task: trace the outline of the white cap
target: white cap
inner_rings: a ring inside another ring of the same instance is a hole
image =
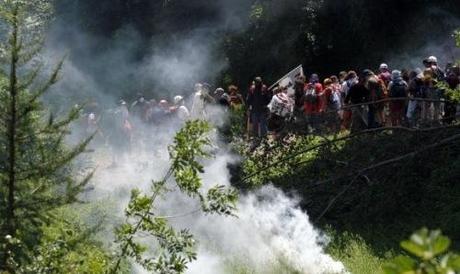
[[[179,96],[175,96],[174,99],[174,104],[176,105],[180,103],[184,98],[183,97],[178,95]]]
[[[199,90],[203,89],[203,85],[200,83],[196,83],[195,86],[195,91],[199,91]]]
[[[437,59],[435,56],[432,56],[428,57],[427,61],[431,63],[437,63],[438,60]]]
[[[381,71],[383,69],[388,69],[388,65],[384,63],[383,62],[380,66]]]

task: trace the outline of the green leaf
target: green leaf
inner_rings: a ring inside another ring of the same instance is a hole
[[[416,270],[417,266],[416,261],[415,262],[412,258],[405,256],[399,256],[395,258],[390,262],[386,263],[382,268],[384,274],[416,274]]]
[[[399,256],[395,258],[394,262],[399,266],[400,270],[409,271],[414,270],[415,266],[416,268],[416,263],[412,258],[405,256]]]
[[[451,255],[453,256],[450,256],[448,261],[447,266],[451,268],[456,271],[460,271],[460,256],[456,255]]]
[[[433,252],[435,256],[439,255],[446,252],[449,248],[451,244],[451,243],[450,239],[445,236],[440,236],[436,238],[433,245]]]
[[[425,256],[425,249],[421,246],[414,242],[409,240],[407,240],[402,242],[401,243],[401,247],[408,252],[420,258],[424,258]]]

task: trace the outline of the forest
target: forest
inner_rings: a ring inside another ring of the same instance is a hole
[[[74,273],[309,274],[443,274],[460,273],[460,185],[460,20],[460,6],[456,0],[347,0],[158,0],[3,0],[0,9],[0,274],[29,273]]]

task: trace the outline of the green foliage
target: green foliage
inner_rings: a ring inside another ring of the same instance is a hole
[[[456,43],[456,46],[460,48],[460,30],[456,30],[453,35]]]
[[[331,255],[335,259],[343,263],[346,268],[350,273],[359,274],[378,273],[385,260],[378,256],[373,252],[372,247],[367,244],[364,239],[356,235],[346,232],[345,233],[339,234],[335,233],[331,235],[331,242],[327,247],[327,253]]]
[[[247,130],[246,126],[247,124],[247,120],[246,109],[245,107],[241,107],[239,108],[235,108],[231,109],[230,114],[230,119],[229,123],[231,126],[231,133],[232,139],[244,136],[246,134]]]
[[[250,19],[254,22],[261,20],[264,15],[264,6],[258,2],[256,2],[256,3],[252,5],[250,15],[249,14]]]
[[[36,248],[38,254],[34,259],[33,263],[22,268],[17,272],[25,273],[103,273],[109,270],[113,260],[101,243],[95,240],[96,236],[101,231],[106,220],[104,209],[97,204],[91,205],[81,205],[65,207],[52,211],[53,217],[51,222],[43,226],[43,235],[40,243]],[[128,273],[124,265],[122,273]],[[96,223],[90,224],[93,219],[97,219]]]
[[[119,259],[110,272],[117,273],[121,260],[127,257],[132,258],[147,270],[156,273],[185,273],[188,263],[196,259],[195,241],[188,230],[176,231],[168,222],[169,216],[160,216],[155,213],[155,208],[161,197],[172,191],[167,185],[173,177],[176,185],[184,194],[192,198],[197,198],[201,204],[201,211],[208,214],[234,215],[236,203],[238,198],[237,192],[233,189],[222,186],[211,187],[204,195],[202,191],[202,181],[199,175],[205,172],[200,160],[212,156],[208,150],[212,144],[209,135],[211,128],[207,122],[201,121],[188,121],[184,127],[176,135],[173,145],[169,148],[171,163],[170,168],[162,181],[152,183],[152,193],[144,194],[138,190],[133,190],[130,201],[125,213],[127,218],[126,222],[117,228],[116,233],[117,242],[120,246]],[[141,234],[144,243],[156,242],[155,249],[150,249],[138,241]],[[151,239],[146,242],[145,237]]]
[[[451,236],[455,244],[460,237],[457,225],[460,220],[460,214],[456,214],[460,205],[458,198],[460,187],[456,183],[460,175],[460,152],[457,139],[424,152],[420,152],[424,147],[435,145],[440,141],[460,134],[458,125],[447,128],[426,130],[378,130],[355,135],[304,137],[297,141],[274,145],[270,148],[260,148],[253,151],[242,149],[244,158],[238,182],[238,187],[249,189],[265,184],[272,184],[288,192],[294,191],[302,198],[301,204],[316,225],[330,225],[339,231],[348,231],[353,234],[360,235],[378,257],[383,257],[387,250],[397,248],[400,239],[417,228],[429,224],[440,228]],[[397,159],[402,156],[407,156],[398,161],[386,164],[390,160]]]
[[[250,23],[248,27],[241,31],[229,31],[222,41],[221,51],[223,51],[229,62],[228,69],[223,73],[232,75],[234,82],[244,86],[251,82],[255,76],[263,76],[266,83],[273,83],[288,71],[301,63],[309,62],[313,56],[314,36],[313,30],[316,23],[315,19],[323,1],[300,0],[276,1],[261,0],[253,1],[247,12]]]
[[[243,105],[238,107],[232,108],[228,111],[228,120],[223,126],[218,129],[225,142],[232,143],[242,142],[246,134],[246,120],[247,118],[246,113],[246,109]]]
[[[293,266],[289,264],[287,260],[281,256],[274,260],[267,262],[263,264],[255,265],[254,266],[252,261],[251,263],[249,258],[242,257],[238,255],[234,257],[228,257],[228,254],[223,254],[221,255],[227,259],[224,262],[223,273],[230,274],[280,274],[278,273],[287,274],[302,274],[293,267]]]
[[[178,185],[182,191],[191,196],[197,195],[199,190],[201,187],[201,180],[199,174],[204,172],[202,165],[198,162],[200,158],[206,158],[211,155],[203,149],[212,144],[207,134],[210,130],[209,124],[202,122],[196,122],[195,124],[189,123],[185,125],[184,129],[177,133],[175,137],[174,145],[169,148],[172,164],[172,171]]]
[[[447,83],[443,82],[439,82],[437,85],[437,87],[438,87],[444,91],[444,95],[446,98],[447,99],[453,103],[457,104],[460,103],[460,87],[456,87],[455,89],[451,89]]]
[[[458,273],[460,270],[460,256],[448,251],[451,244],[450,239],[442,234],[439,230],[430,231],[425,228],[418,231],[411,236],[409,240],[401,242],[401,247],[411,256],[399,256],[383,266],[383,273],[386,274],[419,274],[441,274]]]
[[[250,187],[256,187],[279,180],[287,176],[296,176],[302,170],[296,169],[297,166],[306,164],[318,158],[321,151],[319,146],[322,142],[322,138],[315,136],[293,136],[288,143],[276,143],[268,142],[261,145],[256,150],[252,151],[249,146],[245,144],[239,147],[241,153],[246,156],[243,166],[245,176],[244,184]]]
[[[63,61],[59,62],[45,81],[38,81],[43,65],[37,56],[43,45],[43,35],[51,15],[51,4],[47,1],[6,0],[0,3],[0,18],[4,32],[0,43],[2,67],[6,67],[10,70],[0,72],[0,161],[0,210],[1,214],[0,225],[2,232],[0,236],[0,269],[12,272],[17,268],[27,266],[33,258],[39,255],[34,247],[41,241],[44,225],[51,221],[53,210],[67,204],[73,203],[90,178],[91,174],[83,178],[74,179],[72,160],[84,151],[89,139],[72,148],[67,147],[64,143],[69,131],[70,123],[78,117],[79,109],[73,109],[66,118],[56,119],[51,115],[46,119],[46,111],[40,101],[41,96],[49,90],[58,80]]]

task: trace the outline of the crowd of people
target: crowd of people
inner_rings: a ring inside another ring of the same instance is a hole
[[[409,70],[391,70],[387,64],[381,64],[377,73],[369,69],[363,70],[359,75],[356,71],[340,72],[338,76],[334,75],[321,81],[317,74],[312,74],[308,79],[302,75],[297,77],[293,86],[279,86],[270,91],[260,77],[256,78],[248,93],[247,102],[249,113],[249,121],[252,126],[252,136],[263,137],[270,131],[276,133],[285,129],[287,125],[291,124],[290,130],[302,131],[309,133],[316,131],[335,131],[346,130],[357,131],[370,128],[407,126],[412,127],[434,126],[444,124],[451,124],[455,121],[457,114],[457,102],[447,90],[458,90],[460,86],[460,68],[449,63],[443,70],[438,64],[436,56],[431,56],[423,60],[424,69]]]
[[[173,124],[180,125],[188,119],[208,119],[210,106],[219,106],[225,110],[246,110],[247,133],[254,138],[262,138],[271,132],[275,135],[288,131],[302,132],[306,134],[325,131],[336,132],[343,130],[357,131],[363,129],[392,126],[403,126],[414,127],[450,124],[456,120],[457,104],[446,91],[460,89],[460,67],[448,64],[443,71],[439,65],[436,57],[430,56],[423,61],[424,69],[404,70],[391,70],[387,64],[381,64],[377,73],[367,69],[358,74],[354,71],[343,72],[326,78],[322,82],[316,73],[307,78],[301,74],[287,86],[279,85],[269,89],[261,77],[256,77],[244,97],[236,85],[231,85],[225,90],[219,87],[212,92],[209,84],[196,84],[191,96],[175,95],[171,103],[164,99],[157,101],[155,99],[147,100],[141,93],[133,103],[129,104],[124,100],[120,100],[117,108],[110,110],[103,122],[101,112],[97,110],[97,106],[88,106],[85,117],[86,129],[88,134],[96,132],[115,147],[122,147],[130,144],[135,136],[142,136],[144,128]]]
[[[219,110],[227,111],[231,108],[244,105],[245,101],[236,86],[229,86],[227,91],[219,87],[212,92],[209,84],[197,83],[189,96],[177,95],[170,101],[166,99],[157,100],[153,99],[148,99],[142,94],[137,94],[137,99],[130,103],[120,99],[115,107],[106,109],[95,102],[88,104],[83,108],[80,123],[78,133],[87,137],[94,135],[93,144],[97,145],[102,143],[109,146],[113,151],[112,155],[116,158],[131,150],[133,145],[144,148],[155,150],[160,147],[164,148],[169,145],[170,140],[161,140],[173,135],[187,120],[201,119],[208,120]],[[149,142],[153,133],[156,142]],[[79,135],[76,139],[80,140],[83,136]],[[119,162],[114,157],[113,163]]]

